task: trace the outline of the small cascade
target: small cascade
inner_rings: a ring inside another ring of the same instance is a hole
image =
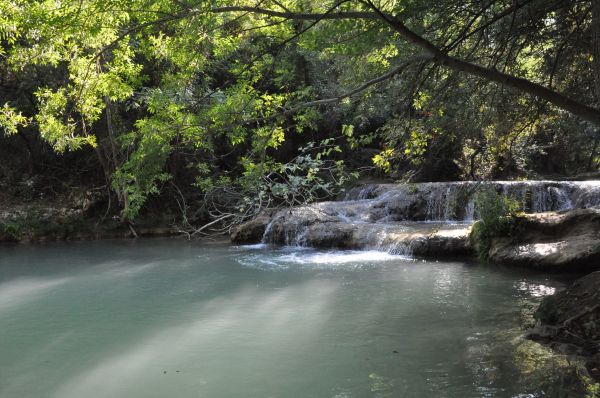
[[[317,206],[320,204],[313,204],[315,205],[283,210],[279,212],[277,217],[272,218],[266,227],[262,237],[261,243],[266,244],[284,244],[287,246],[294,246],[301,247],[306,246],[306,241],[305,237],[310,223],[305,220],[317,220],[322,219],[323,214],[312,206]],[[340,222],[344,222],[340,217]]]
[[[267,225],[261,239],[261,243],[264,244],[268,244],[273,243],[272,238],[272,230],[274,223],[274,219],[271,219],[269,223]]]
[[[274,219],[269,222],[266,228],[260,243],[266,244],[283,243],[287,246],[302,246],[303,235],[304,229],[297,223],[290,223],[285,225],[285,228],[281,229],[281,225],[277,223],[275,219]]]
[[[285,246],[295,246],[300,247],[305,246],[304,238],[306,231],[306,227],[297,223],[292,223],[290,228],[286,228],[284,232],[285,240]]]
[[[343,221],[349,223],[356,222],[357,220],[352,215],[348,215],[345,211],[341,210],[336,215]]]
[[[475,212],[476,208],[474,199],[470,198],[472,199],[469,199],[465,207],[465,214],[464,221],[470,222],[474,221],[475,217]]]
[[[412,256],[413,253],[411,243],[406,241],[400,240],[390,243],[385,249],[385,251],[391,254],[396,255],[408,256]]]
[[[370,185],[366,188],[351,191],[347,196],[347,200],[341,203],[356,201],[367,202],[362,207],[384,207],[390,221],[400,221],[407,220],[437,222],[469,222],[478,218],[474,198],[475,192],[485,187],[494,189],[501,194],[518,202],[522,210],[528,213],[536,213],[552,211],[562,211],[600,206],[600,181],[579,182],[541,181],[508,181],[466,182],[399,184],[400,185],[384,184],[378,186]],[[397,203],[403,203],[412,210],[407,214],[398,214]],[[367,193],[373,199],[364,199]]]
[[[434,186],[429,192],[426,201],[427,205],[426,214],[426,221],[436,221],[440,219],[445,219],[448,213],[449,199],[452,189],[450,185],[445,188],[442,186]]]
[[[556,199],[556,207],[559,211],[563,211],[568,210],[573,208],[573,204],[568,194],[565,190],[560,189],[556,187],[550,187],[552,194]]]
[[[377,186],[377,185],[373,184],[369,184],[358,187],[352,189],[347,192],[344,198],[344,201],[357,200],[362,200],[371,199],[376,196],[374,192]]]
[[[370,250],[386,252],[393,255],[412,256],[412,250],[411,241],[404,239],[399,239],[399,236],[409,236],[412,231],[411,227],[404,226],[397,224],[388,224],[372,223],[374,224],[362,226],[362,232],[356,233],[356,239],[360,242],[360,246]],[[433,231],[434,227],[428,226],[427,231]]]

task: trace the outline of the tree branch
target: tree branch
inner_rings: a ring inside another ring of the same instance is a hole
[[[408,66],[412,63],[420,61],[428,61],[433,59],[432,55],[424,54],[418,55],[408,59],[387,73],[366,82],[360,86],[353,90],[343,94],[337,97],[313,101],[301,104],[301,108],[312,106],[316,106],[331,103],[339,102],[345,99],[353,96],[365,90],[374,85],[389,79],[400,73]]]
[[[347,98],[349,98],[366,90],[370,87],[377,84],[390,79],[399,74],[407,67],[413,63],[433,60],[433,57],[427,54],[419,54],[406,60],[390,71],[364,83],[358,87],[350,91],[336,97],[329,98],[306,102],[300,104],[292,108],[286,109],[271,115],[263,117],[250,119],[241,121],[240,123],[245,125],[259,123],[269,121],[278,117],[283,116],[291,115],[307,107],[318,106],[334,103],[338,103]]]
[[[533,0],[526,0],[521,3],[515,2],[514,5],[508,8],[502,12],[496,15],[482,25],[469,32],[472,25],[475,21],[474,18],[461,33],[453,42],[446,46],[446,49],[449,51],[456,48],[459,44],[475,34],[487,28],[496,22],[524,7]]]
[[[295,20],[319,20],[326,19],[330,20],[351,19],[360,19],[375,20],[379,19],[378,15],[372,12],[352,11],[332,13],[300,13],[285,11],[278,11],[256,7],[246,6],[225,6],[211,9],[211,12],[216,13],[241,12],[245,12]]]

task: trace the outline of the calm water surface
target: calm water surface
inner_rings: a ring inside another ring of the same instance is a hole
[[[328,252],[288,248],[270,249],[259,246],[239,247],[164,239],[155,240],[50,244],[35,246],[0,246],[0,397],[338,397],[538,397],[550,391],[556,380],[540,347],[519,337],[541,297],[563,286],[564,279],[460,262],[426,262],[375,252]]]

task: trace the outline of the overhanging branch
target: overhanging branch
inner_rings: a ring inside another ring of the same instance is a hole
[[[396,67],[387,73],[366,82],[360,86],[353,90],[336,97],[307,102],[300,105],[302,108],[340,102],[346,99],[356,95],[366,90],[370,87],[377,84],[390,79],[404,71],[409,65],[413,63],[432,60],[434,58],[427,54],[420,54],[406,60]],[[293,108],[297,110],[299,108]]]
[[[353,19],[361,19],[376,20],[379,18],[377,14],[370,12],[352,11],[331,13],[327,14],[323,13],[298,13],[286,11],[277,11],[258,7],[244,6],[225,6],[211,9],[211,12],[216,13],[241,12],[245,12],[264,15],[281,18],[297,20],[318,20],[325,19],[330,20]]]
[[[600,111],[539,84],[526,79],[515,76],[453,57],[441,50],[430,41],[412,31],[397,18],[382,12],[369,0],[363,0],[380,18],[408,41],[414,44],[433,56],[440,65],[456,71],[465,73],[504,85],[545,100],[552,104],[600,127]]]

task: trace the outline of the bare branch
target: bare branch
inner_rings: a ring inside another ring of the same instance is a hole
[[[484,24],[479,26],[473,30],[469,32],[469,30],[476,19],[474,19],[470,22],[456,39],[451,43],[444,48],[449,51],[456,48],[459,44],[463,42],[470,37],[494,24],[494,23],[515,12],[526,5],[534,0],[526,0],[520,3],[516,2],[510,7],[506,9],[502,12],[496,15],[489,20]],[[476,16],[479,17],[479,14]]]
[[[197,235],[207,228],[212,226],[227,219],[235,216],[235,214],[225,214],[225,215],[218,218],[212,221],[193,231],[190,235],[191,236]]]

